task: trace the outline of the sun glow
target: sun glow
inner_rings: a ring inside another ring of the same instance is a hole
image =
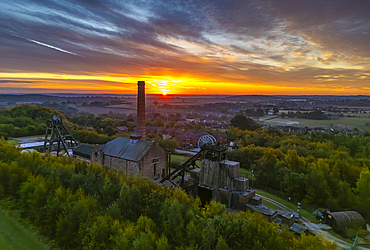
[[[151,94],[160,94],[164,97],[170,95],[189,94],[187,95],[230,94],[332,94],[336,95],[351,94],[358,94],[359,89],[341,88],[334,88],[326,81],[328,78],[333,79],[341,78],[329,75],[321,75],[315,81],[316,86],[311,86],[310,82],[302,83],[302,87],[284,86],[284,83],[271,85],[267,85],[260,82],[253,82],[247,83],[239,81],[235,82],[229,79],[226,82],[221,79],[205,78],[192,76],[177,76],[159,75],[155,76],[143,75],[106,75],[102,74],[90,75],[57,74],[43,73],[0,73],[0,89],[11,92],[16,88],[22,89],[28,92],[78,92],[82,93],[86,92],[101,93],[122,93],[133,94],[137,93],[137,81],[142,80],[146,82],[146,93]],[[361,88],[361,94],[370,93],[370,88]],[[367,73],[364,77],[368,77]],[[319,81],[320,85],[316,85]],[[69,87],[73,85],[73,89]]]

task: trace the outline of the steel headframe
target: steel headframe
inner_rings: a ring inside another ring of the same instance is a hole
[[[56,142],[57,146],[57,156],[59,155],[60,147],[60,143],[62,143],[64,149],[69,157],[69,150],[74,148],[79,145],[78,144],[78,143],[68,131],[63,124],[63,123],[62,119],[60,115],[54,115],[52,119],[48,119],[47,122],[47,127],[45,135],[43,152],[46,152],[47,147],[50,154],[52,148],[55,144]]]

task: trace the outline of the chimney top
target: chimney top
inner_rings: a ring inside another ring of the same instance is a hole
[[[138,134],[136,132],[130,135],[130,142],[136,143],[137,141],[142,139],[142,136]]]

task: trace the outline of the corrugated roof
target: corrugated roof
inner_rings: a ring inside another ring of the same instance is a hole
[[[364,228],[365,226],[365,221],[364,219],[358,212],[354,211],[344,211],[340,212],[328,212],[335,220],[336,221],[336,225],[337,227],[346,228],[346,227],[351,228],[361,227]]]
[[[101,146],[102,151],[107,155],[128,160],[133,161],[139,161],[145,154],[149,149],[152,142],[144,140],[140,140],[135,143],[130,141],[130,139],[125,137],[119,137]]]

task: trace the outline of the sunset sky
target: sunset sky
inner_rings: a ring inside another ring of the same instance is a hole
[[[297,94],[370,95],[370,0],[239,0],[85,0],[0,0],[0,93],[60,93],[64,92],[83,93],[137,93],[137,81],[145,80],[147,93],[189,94]]]

